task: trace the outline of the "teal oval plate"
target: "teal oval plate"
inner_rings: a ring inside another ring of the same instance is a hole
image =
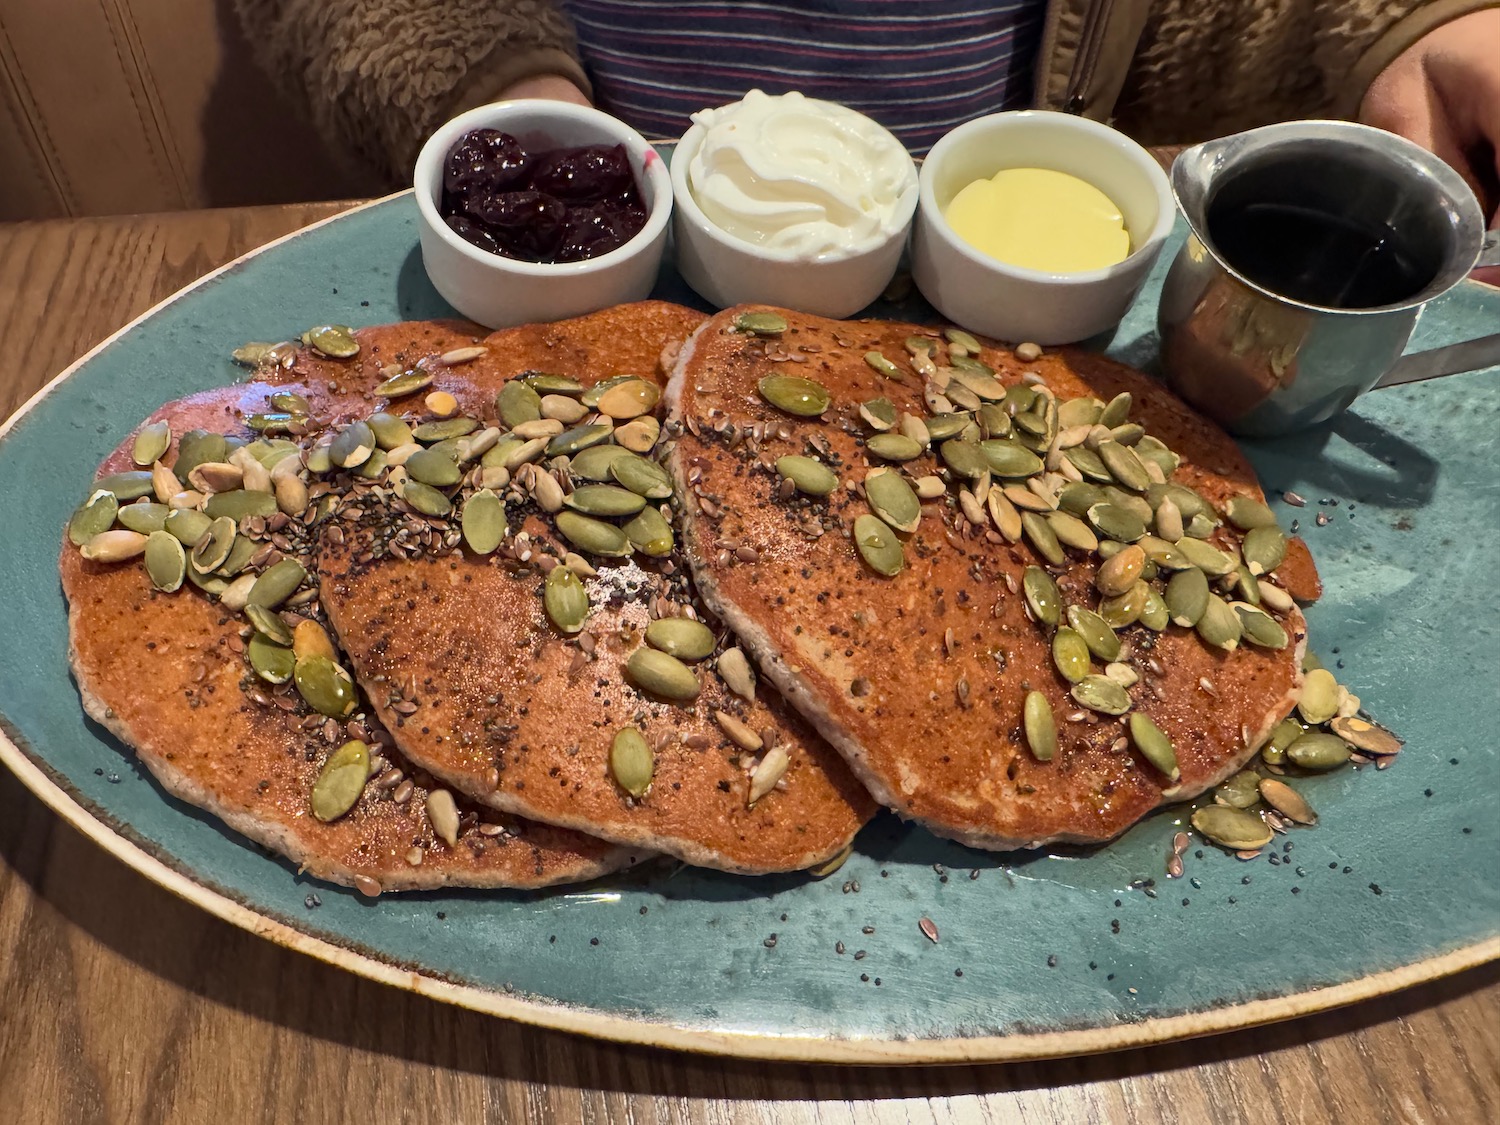
[[[311,881],[162,791],[123,746],[86,720],[68,670],[65,608],[57,576],[58,532],[97,463],[161,401],[234,380],[228,352],[247,339],[279,339],[315,320],[368,324],[449,314],[422,272],[410,197],[398,195],[305,230],[203,279],[95,349],[12,418],[0,443],[0,519],[9,598],[0,647],[0,757],[40,796],[82,831],[156,881],[243,927],[370,977],[503,1016],[610,1038],[743,1056],[861,1062],[996,1060],[1097,1051],[1254,1024],[1368,997],[1500,956],[1500,741],[1492,724],[1500,679],[1500,618],[1494,591],[1500,548],[1500,381],[1492,370],[1373,394],[1324,430],[1248,448],[1269,495],[1296,490],[1308,506],[1279,509],[1284,525],[1298,520],[1322,572],[1327,594],[1308,613],[1314,650],[1407,745],[1389,769],[1346,769],[1303,784],[1323,823],[1282,836],[1255,862],[1192,847],[1181,879],[1164,875],[1176,819],[1163,813],[1097,851],[996,855],[967,850],[882,815],[858,839],[854,855],[832,878],[738,878],[662,865],[557,893],[360,895]],[[1500,292],[1465,284],[1428,309],[1414,345],[1441,345],[1500,324]],[[1153,283],[1106,347],[1139,367],[1154,362],[1154,300],[1169,246]],[[670,277],[659,295],[692,300]],[[880,314],[923,315],[910,306],[879,306]]]

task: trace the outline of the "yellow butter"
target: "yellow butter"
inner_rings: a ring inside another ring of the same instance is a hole
[[[1042,272],[1063,273],[1100,269],[1123,260],[1130,252],[1130,241],[1120,210],[1101,190],[1079,178],[1055,170],[1032,168],[1003,169],[991,178],[974,181],[960,190],[946,209],[945,218],[962,240],[981,252],[1009,264]]]

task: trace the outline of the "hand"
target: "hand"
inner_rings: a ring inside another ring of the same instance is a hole
[[[1432,151],[1458,171],[1473,189],[1492,228],[1500,226],[1500,9],[1487,9],[1465,15],[1436,28],[1395,59],[1370,85],[1357,114],[1362,122],[1397,133]],[[1474,278],[1500,285],[1500,268],[1475,271]]]
[[[546,74],[532,76],[518,81],[505,89],[497,96],[496,100],[531,99],[552,99],[587,106],[591,104],[588,98],[570,80],[559,75]]]

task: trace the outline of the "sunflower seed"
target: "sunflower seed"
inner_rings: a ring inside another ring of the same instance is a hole
[[[789,754],[783,746],[777,745],[768,749],[751,774],[748,802],[751,806],[770,793],[784,775],[790,763]]]
[[[715,712],[716,722],[730,739],[742,749],[754,753],[762,749],[764,744],[762,738],[748,725],[730,713],[721,710]]]
[[[728,688],[735,694],[752,702],[755,697],[755,676],[744,653],[738,647],[727,649],[716,660],[716,669]]]

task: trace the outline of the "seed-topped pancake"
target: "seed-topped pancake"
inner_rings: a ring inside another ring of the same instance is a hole
[[[238,832],[288,857],[317,878],[358,887],[363,893],[448,886],[537,887],[592,878],[634,862],[632,852],[582,834],[526,821],[471,804],[409,765],[348,683],[338,705],[319,710],[308,703],[293,676],[306,655],[321,656],[329,669],[341,660],[320,622],[315,593],[301,576],[277,597],[256,585],[312,566],[306,473],[277,472],[272,456],[252,470],[233,444],[268,455],[242,420],[267,413],[269,397],[326,416],[347,405],[333,387],[346,369],[300,353],[294,366],[310,380],[230,387],[166,405],[104,464],[90,499],[71,522],[59,566],[69,606],[70,658],[88,714],[129,745],[169,792],[214,814]],[[444,350],[454,342],[446,325],[367,332],[366,343],[392,353],[427,342]],[[243,488],[224,489],[204,513],[190,507],[192,481],[226,483],[237,469]],[[223,505],[254,504],[255,511],[198,532]]]
[[[837,322],[768,308],[739,308],[714,316],[684,346],[666,395],[677,442],[670,461],[686,497],[683,544],[703,597],[740,637],[770,680],[840,750],[879,801],[947,836],[986,848],[1108,840],[1160,803],[1194,795],[1240,768],[1296,700],[1306,624],[1276,574],[1290,553],[1308,587],[1306,550],[1276,530],[1250,467],[1231,440],[1151,380],[1117,363],[1082,351],[1013,353],[961,332],[875,322]]]
[[[388,467],[367,477],[335,472],[326,478],[341,497],[341,519],[328,525],[320,557],[322,601],[362,683],[404,752],[435,775],[488,805],[674,855],[692,863],[743,873],[796,870],[822,863],[842,852],[876,807],[838,755],[771,691],[760,689],[732,638],[705,613],[674,544],[670,477],[660,465],[660,428],[654,417],[664,345],[684,338],[702,317],[674,306],[646,305],[610,310],[573,321],[497,333],[483,341],[487,354],[444,372],[422,391],[453,396],[444,420],[404,395],[383,406],[402,426],[379,421],[368,449],[340,433],[332,438],[331,456],[380,457]]]

